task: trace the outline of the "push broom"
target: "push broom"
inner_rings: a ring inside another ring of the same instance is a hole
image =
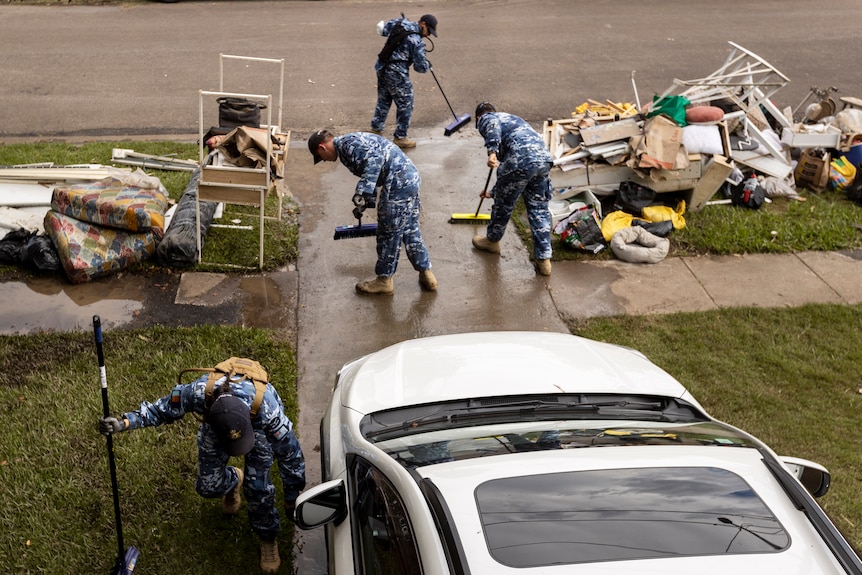
[[[133,545],[125,550],[123,541],[122,526],[116,468],[113,446],[112,435],[107,433],[106,437],[110,471],[118,545],[118,553],[115,564],[109,575],[132,575],[140,553]],[[102,344],[102,335],[100,318],[97,314],[93,319],[93,324],[99,369],[100,373],[101,393],[104,417],[110,416],[105,365]]]
[[[475,213],[474,214],[466,213],[453,213],[449,220],[449,223],[486,224],[490,221],[490,214],[479,214],[484,198],[484,196],[487,191],[493,170],[493,168],[490,168],[479,204]]]
[[[339,226],[335,228],[334,240],[347,239],[363,237],[376,236],[378,225],[374,223],[362,225],[362,212],[354,210],[354,213],[357,218],[357,224],[353,225]]]
[[[462,127],[469,123],[471,119],[471,115],[467,113],[461,115],[457,115],[454,109],[446,96],[430,62],[429,61],[429,66],[431,73],[441,92],[454,118],[455,119],[444,128],[444,135],[448,137]]]

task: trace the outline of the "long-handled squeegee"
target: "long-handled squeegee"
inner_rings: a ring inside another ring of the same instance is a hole
[[[431,65],[430,70],[450,110],[454,117],[454,121],[447,125],[444,130],[444,135],[448,137],[465,125],[469,123],[471,119],[471,115],[468,113],[458,116],[445,94],[432,66]]]

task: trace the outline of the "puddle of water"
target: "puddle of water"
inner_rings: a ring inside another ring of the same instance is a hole
[[[261,276],[243,278],[240,285],[241,290],[246,294],[247,299],[243,308],[243,319],[244,325],[263,328],[283,328],[287,319],[287,310],[283,309],[281,292],[277,283],[268,277]]]
[[[92,283],[73,285],[51,278],[38,278],[25,282],[0,283],[0,335],[21,335],[45,331],[79,331],[91,329],[93,315],[100,315],[103,327],[109,328],[122,325],[132,320],[136,312],[143,308],[143,295],[140,285],[127,278],[116,278],[110,283]]]

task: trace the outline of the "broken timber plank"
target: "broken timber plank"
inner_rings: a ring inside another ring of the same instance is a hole
[[[642,134],[642,129],[636,120],[630,118],[614,122],[600,125],[590,128],[581,128],[580,133],[586,146],[590,146],[623,139],[628,140],[630,137]]]

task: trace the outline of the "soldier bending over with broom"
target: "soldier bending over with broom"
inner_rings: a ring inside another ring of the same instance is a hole
[[[486,237],[474,236],[472,242],[475,248],[497,254],[501,252],[500,243],[519,197],[523,196],[532,237],[537,272],[544,276],[550,276],[552,251],[550,238],[551,220],[548,204],[553,193],[549,177],[552,160],[541,136],[522,118],[497,111],[491,102],[483,102],[478,105],[475,112],[476,127],[483,137],[488,155],[487,165],[491,168],[497,168],[497,179],[491,192],[483,191],[482,196],[494,198],[490,222],[487,227]]]
[[[389,295],[394,292],[393,280],[403,243],[408,258],[414,269],[418,271],[420,287],[426,291],[436,291],[438,283],[431,269],[430,258],[419,228],[420,198],[420,175],[414,164],[397,146],[385,138],[371,133],[357,132],[336,137],[327,130],[318,130],[308,139],[308,146],[315,162],[338,160],[359,178],[353,198],[355,216],[359,218],[366,208],[376,208],[378,213],[376,236],[377,261],[375,268],[376,277],[356,284],[356,291],[365,294]],[[376,195],[376,186],[381,186],[379,201]]]

